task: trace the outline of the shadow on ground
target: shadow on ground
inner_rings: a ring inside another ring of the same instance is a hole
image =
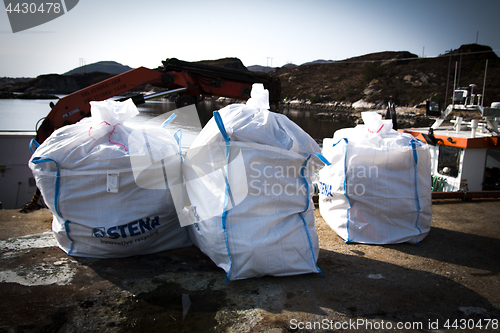
[[[123,299],[119,308],[126,320],[115,324],[132,331],[221,331],[242,322],[255,325],[258,318],[251,323],[254,309],[264,310],[265,316],[258,326],[280,328],[286,331],[291,328],[290,320],[304,321],[343,320],[360,318],[398,322],[421,322],[424,328],[431,322],[438,320],[443,325],[447,319],[468,318],[499,318],[500,312],[479,294],[448,278],[424,271],[406,268],[380,261],[357,256],[347,255],[321,249],[318,265],[325,275],[315,274],[286,277],[268,277],[223,283],[224,277],[223,271],[216,266],[195,247],[152,255],[115,260],[77,259],[81,265],[87,267],[97,274],[92,279],[109,281],[113,286],[134,296]],[[455,239],[461,244],[482,244],[484,248],[493,245],[493,241],[484,237],[474,237],[444,230],[438,230],[433,234],[440,239]],[[92,315],[92,307],[106,307],[108,301],[99,297],[83,298],[79,303],[87,306],[88,317]],[[414,255],[428,257],[428,243],[417,246],[403,244],[404,248]],[[473,264],[475,256],[480,256],[482,251],[479,247],[476,252],[464,258],[457,253],[454,264]],[[489,262],[475,261],[474,268],[491,269]],[[441,260],[440,252],[431,252],[433,259]],[[466,314],[463,309],[483,309]]]

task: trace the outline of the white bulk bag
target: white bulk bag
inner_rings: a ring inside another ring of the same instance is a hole
[[[128,126],[122,123],[139,113],[131,99],[124,102],[107,101],[90,103],[92,116],[72,125],[68,125],[57,130],[36,149],[29,164],[46,203],[54,216],[52,227],[60,247],[70,255],[102,258],[123,257],[157,252],[191,245],[186,230],[180,226],[170,190],[165,175],[172,181],[181,174],[179,146],[174,137],[163,128]]]
[[[347,242],[353,242],[375,244],[385,244],[407,242],[416,243],[425,238],[429,231],[432,213],[430,152],[427,145],[415,139],[410,135],[392,130],[392,120],[382,120],[380,115],[375,112],[362,112],[365,125],[336,131],[333,139],[323,139],[323,155],[332,164],[323,168],[319,173],[319,206],[321,215],[333,230]]]
[[[312,170],[318,165],[308,159],[320,150],[316,142],[300,128],[285,116],[269,111],[267,92],[262,86],[254,84],[251,97],[246,104],[233,104],[215,112],[213,117],[203,129],[187,153],[183,166],[187,193],[191,203],[190,212],[194,223],[188,227],[192,241],[220,267],[226,271],[226,281],[269,275],[279,276],[321,272],[316,265],[319,249],[314,219],[310,177]]]

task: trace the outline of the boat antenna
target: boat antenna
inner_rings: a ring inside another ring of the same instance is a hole
[[[481,108],[483,106],[485,90],[486,81],[486,77],[488,64],[488,59],[486,59],[485,72],[484,77],[483,88],[481,104]]]
[[[461,70],[462,58],[462,50],[460,53],[460,58],[459,62],[460,62],[458,70],[458,80],[457,84],[459,87],[460,83]]]
[[[447,78],[447,82],[445,96],[445,102],[443,107],[445,108],[447,104],[448,93],[449,89],[450,72],[451,64],[451,52],[450,50],[449,62]]]
[[[454,83],[452,99],[452,109],[453,111],[455,100],[455,91],[456,87],[457,73],[457,69],[458,63],[456,61],[455,65],[455,68]]]

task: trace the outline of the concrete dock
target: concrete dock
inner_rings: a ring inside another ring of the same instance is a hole
[[[401,244],[380,246],[346,243],[331,230],[316,210],[316,221],[320,242],[318,265],[325,275],[311,274],[287,277],[265,277],[224,283],[224,272],[195,247],[121,259],[99,259],[70,257],[58,248],[50,231],[52,216],[48,210],[42,209],[29,214],[22,214],[15,210],[0,210],[0,332],[291,332],[355,331],[360,332],[432,332],[443,331],[478,332],[500,332],[500,200],[476,200],[469,202],[454,200],[434,200],[431,232],[419,245]]]

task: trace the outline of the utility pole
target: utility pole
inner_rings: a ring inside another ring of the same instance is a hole
[[[84,58],[79,58],[79,68],[80,74],[86,74],[86,67],[85,69],[86,64]]]
[[[269,60],[271,60],[271,68],[272,66],[272,59],[274,58],[270,57],[266,57],[267,61],[266,66],[267,64],[268,70],[269,68]]]

